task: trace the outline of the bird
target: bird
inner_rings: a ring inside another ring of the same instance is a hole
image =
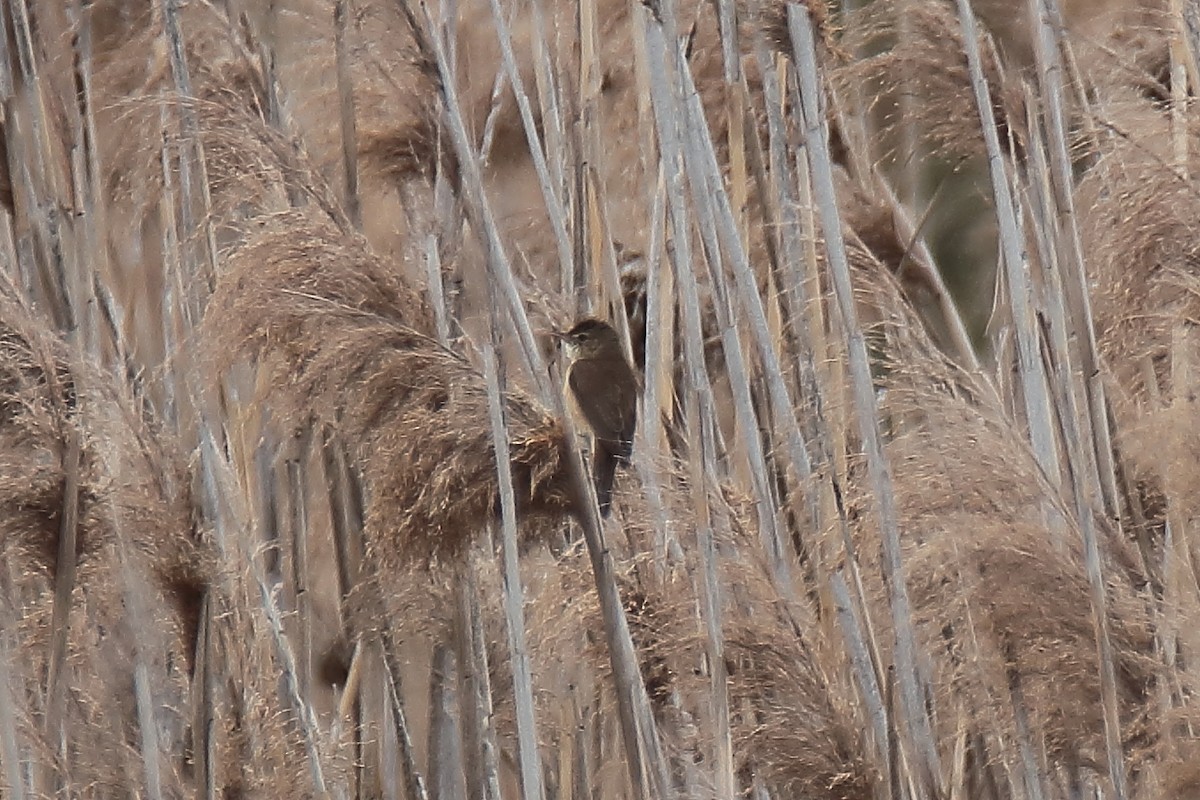
[[[617,466],[629,466],[636,426],[639,382],[635,371],[627,359],[617,332],[609,323],[594,317],[587,317],[579,321],[566,332],[556,335],[565,343],[568,362],[565,377],[567,393],[575,416],[582,419],[593,434],[593,477],[601,516],[608,517],[611,510],[613,485]]]

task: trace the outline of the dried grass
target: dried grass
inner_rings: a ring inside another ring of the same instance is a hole
[[[182,716],[203,598],[211,580],[212,558],[199,538],[191,513],[189,477],[166,439],[112,390],[107,376],[88,366],[6,287],[0,295],[0,542],[6,566],[3,600],[8,620],[4,658],[16,672],[10,685],[22,693],[18,707],[31,716],[21,720],[24,742],[39,742],[48,757],[58,749],[33,715],[45,701],[42,685],[54,635],[52,607],[69,470],[69,437],[81,437],[75,587],[65,625],[68,693],[63,723],[70,732],[70,761],[56,764],[60,781],[122,788],[141,770],[132,679],[136,668],[147,667],[166,751],[178,754],[184,743],[186,723]],[[142,611],[127,606],[128,592],[141,593]],[[8,650],[15,634],[23,647],[19,663]]]
[[[234,4],[189,3],[181,10],[192,97],[179,96],[156,5],[109,0],[92,4],[94,89],[103,201],[111,260],[79,255],[116,317],[106,344],[153,368],[141,403],[169,394],[198,412],[179,421],[179,442],[142,418],[107,371],[88,365],[12,296],[0,297],[0,545],[9,567],[0,584],[13,623],[0,633],[0,764],[51,764],[65,791],[91,796],[155,794],[146,761],[159,757],[161,794],[190,796],[204,777],[225,796],[375,796],[402,779],[394,736],[416,735],[416,766],[436,770],[444,754],[422,744],[430,643],[468,634],[451,611],[473,602],[484,619],[495,727],[507,758],[495,784],[514,777],[516,718],[534,719],[543,773],[554,795],[628,796],[640,782],[620,745],[615,684],[606,625],[581,544],[560,547],[577,504],[566,482],[565,432],[509,365],[503,402],[516,494],[535,709],[521,704],[499,598],[513,595],[481,542],[500,508],[486,381],[473,363],[472,338],[493,321],[481,249],[456,208],[459,176],[446,157],[431,64],[416,50],[399,4],[358,0],[345,30],[358,136],[362,196],[346,198],[338,108],[352,89],[334,77],[332,10],[324,0],[287,0],[225,17]],[[846,346],[793,149],[804,133],[792,95],[779,102],[786,148],[771,153],[754,33],[790,53],[784,2],[738,4],[744,86],[726,86],[718,3],[678,3],[689,63],[755,280],[727,299],[698,230],[654,234],[654,208],[659,162],[640,49],[640,6],[596,0],[596,57],[584,66],[575,3],[503,4],[569,232],[585,292],[567,295],[557,241],[511,86],[492,96],[502,61],[487,2],[457,4],[457,93],[476,144],[491,125],[483,181],[532,317],[562,325],[581,305],[624,304],[639,365],[659,325],[696,310],[716,407],[697,429],[682,332],[673,330],[655,381],[674,417],[662,449],[642,440],[604,536],[659,737],[681,797],[721,795],[717,787],[842,800],[930,795],[906,704],[890,698],[894,611],[880,566],[878,482],[867,481],[842,368]],[[898,181],[867,138],[909,156],[978,164],[982,150],[958,21],[948,3],[878,2],[858,13],[826,15],[812,2],[843,133],[841,205],[859,312],[865,320],[894,490],[919,668],[913,676],[933,725],[946,796],[1054,797],[1105,785],[1104,681],[1078,509],[1036,465],[1024,431],[1009,416],[1021,393],[975,363],[929,251],[919,245],[920,192]],[[1196,514],[1194,363],[1194,186],[1168,165],[1191,131],[1172,126],[1162,78],[1168,26],[1150,10],[1082,0],[1064,7],[1088,89],[1066,102],[1078,139],[1080,221],[1121,464],[1150,500],[1153,525],[1172,519],[1170,574],[1161,580],[1130,552],[1131,508],[1118,529],[1097,516],[1124,762],[1133,798],[1189,796],[1194,648],[1187,555]],[[1062,244],[1036,203],[1037,136],[1026,136],[1028,45],[1025,12],[985,1],[979,9],[999,44],[984,60],[1032,243]],[[78,573],[69,628],[66,758],[40,727],[59,534],[69,439],[82,437]],[[53,208],[78,208],[68,177],[75,82],[69,9],[34,3],[36,45],[44,92],[61,196],[37,187]],[[357,634],[384,633],[409,728],[398,728],[374,651],[353,697],[325,696],[313,678],[314,627],[333,620]],[[16,252],[43,260],[40,208],[26,208],[28,171],[13,168]],[[131,678],[142,659],[165,732],[156,751],[144,743]],[[546,112],[532,7],[546,13],[548,56],[566,129]],[[27,107],[18,103],[3,132],[13,163],[33,152]],[[768,344],[732,335],[756,289],[765,308]],[[690,246],[702,307],[690,310],[670,259]],[[706,619],[707,526],[716,538],[719,620]],[[323,447],[348,449],[352,477],[314,468]],[[203,684],[187,674],[197,627],[208,632]],[[768,560],[758,523],[779,525],[786,547]],[[1128,27],[1098,32],[1082,18],[1098,8]],[[877,719],[862,666],[885,682]],[[461,692],[482,674],[482,663],[457,664]],[[852,586],[849,610],[830,597],[835,576]],[[220,556],[195,541],[204,524],[222,541]],[[478,752],[436,774],[469,776]],[[4,685],[16,688],[15,721],[5,722]],[[1038,312],[1058,301],[1050,284],[1037,286]],[[189,332],[185,312],[207,306],[202,328]],[[331,729],[323,708],[358,709]],[[1070,476],[1093,474],[1062,446]],[[192,169],[193,193],[180,196],[181,163]],[[193,278],[215,267],[215,295]],[[975,270],[995,254],[968,246]],[[1036,280],[1057,267],[1039,251]],[[208,588],[211,612],[201,622],[197,599]],[[842,512],[859,562],[844,551]],[[500,314],[501,360],[513,352]],[[688,216],[703,197],[682,192]],[[435,202],[435,174],[451,189]],[[576,87],[582,66],[597,80]],[[474,714],[459,696],[461,725]]]
[[[840,89],[854,97],[865,85],[888,103],[880,111],[884,130],[899,142],[903,128],[917,134],[932,150],[954,162],[981,159],[985,155],[979,117],[973,113],[974,101],[963,47],[961,26],[951,3],[892,0],[868,4],[845,24],[846,36],[843,47],[866,55],[835,71],[831,78]],[[1009,120],[1022,120],[1024,115],[1019,88],[1012,85],[997,53],[985,42],[982,50],[987,56],[985,71],[1002,138],[1012,133],[1018,150],[1025,145],[1020,141],[1022,124],[1010,124]],[[917,154],[901,152],[898,160],[904,162]],[[909,101],[902,105],[895,100],[902,97]]]
[[[1196,213],[1200,208],[1200,195],[1193,180],[1184,178],[1170,165],[1167,127],[1162,122],[1152,134],[1136,143],[1115,141],[1081,182],[1080,193],[1086,204],[1081,229],[1094,290],[1097,332],[1102,351],[1127,402],[1145,404],[1157,393],[1170,396],[1169,358],[1172,330],[1177,323],[1200,318],[1194,293],[1189,288],[1200,253],[1197,248]],[[1151,366],[1155,385],[1146,384]]]
[[[21,569],[52,578],[57,570],[59,528],[66,475],[66,439],[73,429],[83,438],[80,523],[77,538],[81,571],[115,569],[114,548],[118,548],[118,530],[155,576],[159,590],[175,607],[179,626],[194,633],[199,599],[207,583],[206,567],[191,515],[189,476],[147,421],[141,419],[107,385],[107,378],[82,364],[56,336],[6,289],[0,296],[0,437],[3,441],[0,480],[0,503],[4,509],[4,546]]]
[[[225,354],[219,366],[229,366],[241,355],[262,359],[270,367],[271,400],[292,425],[303,426],[315,421],[337,433],[356,453],[368,496],[366,531],[386,567],[461,553],[498,509],[498,490],[488,417],[487,395],[481,375],[468,362],[419,331],[430,327],[424,302],[357,239],[306,213],[289,213],[258,221],[262,228],[229,253],[205,322],[215,353]],[[505,401],[512,446],[510,454],[520,513],[561,515],[573,508],[564,474],[564,435],[562,426],[521,391],[510,390]]]
[[[747,501],[713,490],[709,501],[729,515],[734,527],[721,538],[720,582],[730,592],[721,611],[736,774],[747,790],[752,776],[758,776],[773,794],[841,800],[869,798],[879,782],[864,758],[860,733],[847,720],[852,711],[829,676],[838,671],[822,661],[809,632],[796,628],[796,608],[773,587],[766,565],[756,554],[759,544]],[[694,564],[661,572],[649,555],[655,535],[641,497],[619,507],[631,553],[619,563],[621,596],[656,719],[676,756],[679,779],[699,790],[713,780],[716,727],[712,720],[711,692],[704,626],[697,613],[701,603]],[[545,717],[555,721],[546,735],[560,747],[570,747],[576,720],[556,720],[554,709],[575,694],[601,710],[613,708],[608,662],[600,635],[600,612],[583,551],[575,547],[551,565],[541,558],[529,562],[531,640]],[[685,551],[694,555],[696,543],[686,507],[687,491],[669,491],[670,521]],[[502,702],[510,681],[503,654],[497,654],[493,684]],[[506,702],[496,709],[500,732],[512,731]],[[587,660],[578,662],[581,647]]]

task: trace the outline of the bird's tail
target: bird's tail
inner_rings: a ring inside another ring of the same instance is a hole
[[[613,488],[619,456],[615,453],[603,442],[596,442],[593,466],[593,474],[598,504],[603,517],[609,516],[611,509]]]

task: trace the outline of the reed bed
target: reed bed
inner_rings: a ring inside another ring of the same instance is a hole
[[[0,351],[0,791],[5,797],[670,798],[1147,798],[1194,796],[1200,597],[1196,532],[1196,88],[1200,75],[1200,15],[1193,2],[867,2],[540,0],[277,0],[273,3],[8,0],[3,6]],[[555,332],[588,314],[611,319],[640,374],[642,395],[632,466],[618,472],[611,518],[600,517],[587,473],[588,432],[566,412]]]

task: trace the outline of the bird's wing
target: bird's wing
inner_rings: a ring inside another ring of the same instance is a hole
[[[577,403],[585,418],[594,431],[616,432],[616,438],[610,434],[603,436],[619,458],[627,459],[631,451],[636,424],[637,380],[623,359],[619,361],[584,359],[578,361],[572,366],[569,377],[570,388],[580,399]]]

